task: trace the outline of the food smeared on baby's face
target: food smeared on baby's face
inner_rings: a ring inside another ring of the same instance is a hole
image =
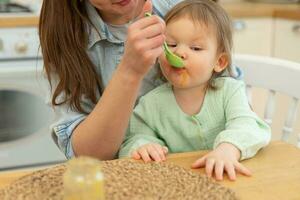
[[[189,76],[186,68],[173,68],[172,66],[171,71],[175,74],[177,75],[175,76],[178,76],[179,81],[177,82],[180,87],[183,87],[187,85],[188,76]]]

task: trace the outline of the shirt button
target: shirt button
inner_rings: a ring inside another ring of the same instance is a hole
[[[195,116],[191,116],[192,120],[194,123],[194,124],[198,124],[198,121],[196,117]]]

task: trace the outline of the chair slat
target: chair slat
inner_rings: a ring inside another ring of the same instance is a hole
[[[300,134],[299,132],[298,137],[297,147],[300,148]]]
[[[300,82],[300,63],[295,62],[277,58],[261,56],[251,55],[234,55],[233,59],[233,63],[241,69],[243,78],[247,86],[262,88],[266,89],[270,91],[268,99],[265,107],[264,118],[269,125],[273,124],[272,123],[273,115],[275,108],[275,93],[281,93],[287,95],[292,98],[294,98],[291,103],[289,108],[287,118],[286,116],[284,127],[282,127],[282,133],[281,138],[286,141],[293,130],[293,126],[296,122],[297,104],[300,104],[300,89],[299,90]],[[255,98],[254,94],[247,92],[249,103]],[[295,142],[300,149],[300,132]],[[299,99],[298,103],[296,99]]]
[[[298,106],[298,99],[296,98],[292,98],[289,108],[288,114],[286,119],[284,125],[282,132],[282,138],[280,138],[284,141],[287,141],[289,137],[293,130],[293,125],[296,119],[297,112]]]
[[[248,100],[249,103],[252,107],[252,86],[248,85],[246,87],[246,93]]]
[[[275,107],[275,98],[276,92],[273,90],[269,90],[268,94],[268,98],[266,104],[264,116],[264,120],[271,126],[272,122],[272,118],[274,113]]]

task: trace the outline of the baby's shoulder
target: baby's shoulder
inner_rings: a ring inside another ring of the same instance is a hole
[[[158,99],[161,101],[165,98],[169,97],[172,93],[172,87],[169,83],[165,83],[161,85],[152,90],[143,96],[141,98],[142,101],[146,102],[150,102],[154,101]]]
[[[172,88],[170,84],[169,83],[165,83],[155,88],[146,94],[144,97],[150,98],[159,96],[169,94],[171,91],[172,93]]]
[[[217,86],[218,90],[225,91],[236,90],[236,89],[241,87],[245,87],[245,84],[243,80],[239,80],[231,77],[219,77],[214,80],[214,84]]]

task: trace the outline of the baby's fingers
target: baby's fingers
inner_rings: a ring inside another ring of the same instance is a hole
[[[156,145],[152,145],[148,147],[148,151],[151,157],[154,161],[158,162],[162,161],[162,156],[159,154],[163,154],[159,151],[158,151],[156,147],[154,146]]]
[[[215,160],[213,159],[206,159],[205,170],[208,177],[211,177],[215,166]]]
[[[229,178],[229,180],[233,181],[236,180],[236,174],[234,165],[232,163],[229,163],[225,164],[225,169]]]
[[[133,159],[139,160],[140,158],[141,160],[141,157],[137,150],[136,150],[134,151],[133,151],[131,155]]]
[[[168,150],[167,149],[166,151],[167,147],[162,147],[161,145],[157,144],[153,144],[153,147],[157,152],[161,160],[164,160],[162,161],[166,160],[166,156],[164,155],[166,155]]]
[[[196,168],[200,168],[205,166],[206,157],[203,157],[199,159],[194,162],[191,167],[195,169]]]
[[[242,174],[247,176],[251,176],[252,175],[251,171],[241,164],[237,162],[236,164],[235,162],[235,167],[236,171]]]
[[[216,180],[223,180],[224,166],[224,162],[222,161],[217,161],[215,165],[215,174]]]
[[[167,154],[168,152],[168,147],[164,146],[163,145],[163,150],[164,154]]]
[[[146,148],[140,148],[139,147],[138,152],[144,161],[145,163],[146,161],[146,163],[151,161],[151,159],[148,152]]]

